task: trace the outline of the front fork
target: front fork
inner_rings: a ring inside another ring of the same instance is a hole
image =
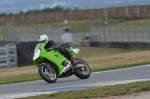
[[[45,65],[45,68],[49,71],[47,72],[51,72],[51,67],[49,63],[45,63],[44,67]]]

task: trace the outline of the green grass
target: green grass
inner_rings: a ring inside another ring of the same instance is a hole
[[[40,80],[41,78],[38,73],[34,74],[27,74],[15,76],[7,77],[0,77],[0,85],[5,84],[15,83],[22,82],[32,81],[36,80]]]
[[[6,35],[4,31],[1,27],[0,30],[0,40],[6,40],[8,38],[7,35],[7,33]]]
[[[0,77],[0,81],[1,79],[0,84],[0,85],[5,84],[15,83],[22,82],[32,81],[37,80],[41,80],[41,78],[38,73],[34,74],[27,74],[15,76],[7,77]],[[148,64],[150,64],[150,62],[144,62],[142,63],[131,64],[123,65],[115,66],[111,67],[101,68],[91,69],[91,72],[95,72],[102,71],[111,70],[125,68],[130,67],[143,65]]]
[[[83,90],[75,91],[61,92],[53,94],[44,95],[31,97],[23,98],[17,98],[20,99],[85,99],[98,98],[102,98],[110,96],[116,96],[128,94],[137,93],[144,91],[150,91],[150,81],[147,81],[143,82],[139,82],[127,84],[120,85],[110,86],[98,88],[92,88]]]

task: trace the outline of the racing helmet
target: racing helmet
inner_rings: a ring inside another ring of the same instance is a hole
[[[44,43],[48,43],[48,39],[49,40],[47,35],[43,34],[39,36],[38,41],[39,42]]]

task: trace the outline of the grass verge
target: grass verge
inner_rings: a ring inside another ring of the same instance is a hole
[[[111,96],[116,96],[128,94],[137,93],[144,91],[149,91],[150,89],[150,81],[146,81],[144,82],[139,82],[127,84],[120,85],[110,86],[98,88],[93,88],[77,91],[60,92],[58,93],[46,95],[37,96],[24,98],[17,98],[20,99],[88,99],[95,98],[97,99],[106,97]]]
[[[38,73],[34,73],[36,74],[25,74],[16,76],[6,77],[0,77],[0,81],[1,79],[0,84],[0,85],[5,84],[16,83],[21,82],[32,81],[37,80],[41,80],[41,78]],[[120,65],[111,67],[101,68],[91,69],[92,72],[104,71],[109,70],[119,69],[124,68],[138,66],[143,65],[150,64],[150,62],[145,62],[141,63],[131,64],[124,65]]]
[[[40,80],[42,78],[38,75],[40,74],[35,73],[37,74],[25,74],[16,76],[6,77],[0,77],[0,81],[1,79],[0,84],[0,85],[5,84],[17,83],[22,82],[32,81],[36,80]]]

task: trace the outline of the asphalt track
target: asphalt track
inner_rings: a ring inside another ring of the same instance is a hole
[[[150,80],[150,65],[144,65],[146,66],[141,66],[129,68],[113,70],[100,72],[94,73],[92,73],[89,79],[86,79],[82,80],[74,76],[73,76],[66,78],[59,78],[56,83],[49,84],[42,80],[34,81],[19,83],[12,84],[0,85],[0,99],[4,99],[3,97],[8,95],[9,94],[30,93],[28,92],[44,92],[61,91],[74,90],[78,90],[90,87],[97,86],[110,85],[115,82],[121,82],[137,80],[139,81],[143,79],[148,80]]]

